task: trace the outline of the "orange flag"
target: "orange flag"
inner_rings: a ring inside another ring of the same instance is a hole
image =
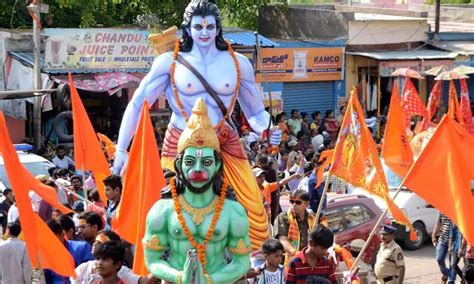
[[[347,107],[346,113],[343,120],[334,153],[332,165],[330,173],[335,175],[357,187],[363,188],[372,194],[381,197],[386,203],[394,219],[398,222],[413,229],[410,221],[396,205],[390,197],[386,180],[374,141],[369,130],[366,125],[362,109],[357,97],[357,89],[353,88]],[[409,237],[412,239],[417,238],[412,229]]]
[[[96,181],[99,195],[103,202],[107,201],[105,194],[105,189],[102,181],[110,174],[109,166],[103,152],[100,144],[84,107],[79,96],[71,75],[69,72],[69,79],[71,94],[73,117],[74,149],[74,156],[76,168],[80,170],[87,170],[92,172]]]
[[[398,90],[397,82],[395,81],[391,97],[390,106],[386,125],[384,138],[381,155],[388,166],[398,175],[403,178],[406,174],[413,163],[413,153],[407,137],[404,115]]]
[[[106,151],[109,158],[112,159],[114,156],[116,151],[116,147],[114,143],[105,135],[100,133],[97,133],[97,136],[99,140],[103,145]]]
[[[319,159],[319,162],[323,162],[319,167],[317,171],[317,183],[315,187],[316,188],[320,186],[320,185],[323,181],[324,173],[326,169],[330,164],[333,158],[333,150],[326,150],[322,152]]]
[[[442,212],[454,222],[460,230],[464,238],[472,245],[474,245],[474,227],[472,221],[474,201],[470,188],[470,181],[474,180],[474,167],[472,161],[474,154],[474,138],[461,126],[452,119],[449,115],[445,115],[432,137],[412,167],[403,183],[406,186],[421,197],[427,202]]]
[[[458,99],[457,94],[456,88],[453,80],[450,81],[449,90],[449,94],[448,111],[448,115],[452,118],[456,119],[459,123],[463,124],[463,119]]]
[[[29,190],[33,190],[48,202],[49,204],[65,213],[70,213],[71,211],[60,204],[56,193],[54,189],[43,184],[32,176],[21,164],[10,138],[3,113],[0,113],[0,148],[9,180],[12,186],[16,201],[19,213],[19,217],[27,248],[28,253],[32,266],[36,268],[40,267],[50,269],[63,276],[75,276],[74,267],[75,269],[74,261],[66,248],[42,220],[33,211],[31,201],[29,197]]]
[[[155,202],[161,198],[161,189],[165,187],[166,183],[161,165],[159,153],[155,138],[147,103],[145,103],[142,108],[141,115],[136,134],[130,150],[128,165],[124,177],[124,187],[121,199],[112,227],[122,238],[136,245],[133,269],[134,272],[141,275],[146,275],[147,271],[144,262],[144,258],[142,242],[145,232],[146,219],[148,212]]]

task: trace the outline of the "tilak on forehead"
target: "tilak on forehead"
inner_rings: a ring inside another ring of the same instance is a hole
[[[199,98],[196,102],[192,110],[192,114],[188,120],[186,129],[182,133],[178,141],[178,153],[182,153],[186,149],[190,147],[198,148],[196,155],[202,157],[203,153],[202,148],[207,147],[211,148],[219,153],[220,153],[220,144],[216,133],[208,116],[208,110],[203,99]]]

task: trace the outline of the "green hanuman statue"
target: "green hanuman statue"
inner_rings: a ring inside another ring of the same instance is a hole
[[[202,99],[198,99],[193,109],[186,128],[181,135],[178,142],[178,155],[175,161],[176,179],[170,181],[170,185],[162,193],[162,199],[155,203],[148,213],[145,236],[143,240],[146,265],[148,270],[155,276],[168,282],[181,283],[231,283],[237,280],[249,270],[250,265],[249,254],[251,249],[249,237],[249,225],[246,211],[236,200],[226,180],[222,175],[223,163],[220,153],[219,140],[208,116],[206,105]]]

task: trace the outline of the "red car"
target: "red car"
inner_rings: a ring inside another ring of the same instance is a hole
[[[340,245],[350,244],[353,239],[361,239],[366,240],[382,213],[380,209],[371,198],[361,195],[337,194],[329,193],[328,198],[327,207],[324,216],[327,218],[329,227],[334,234],[336,243]],[[380,234],[378,232],[372,240],[368,249],[362,259],[366,263],[372,263],[375,259],[377,249],[381,242]],[[280,201],[281,206],[284,212],[289,208],[288,196],[281,196]],[[390,224],[390,221],[387,217],[384,221],[385,224]]]

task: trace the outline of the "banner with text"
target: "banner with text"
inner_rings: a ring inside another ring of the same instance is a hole
[[[45,48],[45,58],[44,71],[51,71],[65,70],[72,71],[85,71],[92,72],[95,70],[131,70],[143,72],[149,69],[158,53],[148,41],[149,32],[145,30],[131,29],[45,29],[45,33],[47,37]]]
[[[327,81],[342,80],[343,76],[344,56],[344,48],[339,47],[333,48],[262,48],[260,58],[263,68],[257,63],[257,74],[256,78],[257,82],[264,82],[264,72],[269,82],[287,82],[310,81]]]

